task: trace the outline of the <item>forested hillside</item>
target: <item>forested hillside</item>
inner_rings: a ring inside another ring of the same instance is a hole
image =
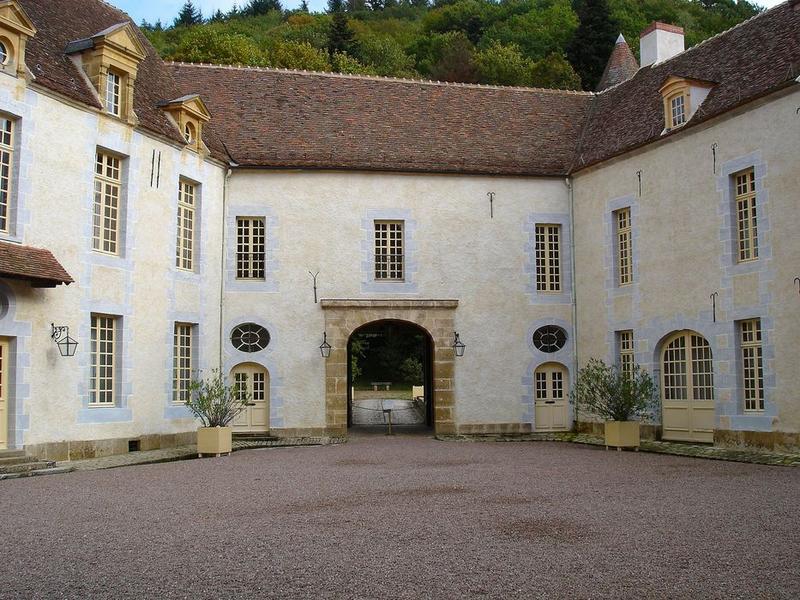
[[[432,4],[427,0],[330,0],[326,13],[309,13],[305,2],[298,10],[284,10],[279,0],[250,0],[226,14],[202,15],[189,0],[171,24],[143,22],[143,29],[164,58],[190,62],[204,62],[433,79],[447,81],[592,90],[596,86],[618,34],[622,32],[638,54],[638,35],[653,19],[679,25],[685,28],[687,48],[762,11],[756,3],[740,0],[436,0]]]

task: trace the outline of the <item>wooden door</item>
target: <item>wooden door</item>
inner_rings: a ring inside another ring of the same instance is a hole
[[[269,429],[269,375],[266,369],[256,364],[248,363],[236,366],[231,373],[232,383],[239,386],[243,393],[247,393],[250,398],[250,405],[233,420],[232,425],[234,432],[253,433],[266,433]]]
[[[666,341],[662,355],[662,395],[663,401],[662,416],[663,438],[667,440],[704,442],[708,443],[713,442],[715,414],[712,350],[704,337],[692,331],[684,331],[675,334]]]
[[[9,362],[9,342],[5,339],[0,339],[0,449],[8,449],[8,384]]]
[[[564,431],[570,429],[568,405],[568,378],[566,369],[562,365],[554,363],[548,363],[537,368],[534,374],[535,386],[535,431]]]

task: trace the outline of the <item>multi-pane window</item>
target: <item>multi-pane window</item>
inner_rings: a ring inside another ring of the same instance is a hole
[[[190,387],[192,376],[193,344],[193,325],[185,323],[175,323],[174,327],[173,378],[173,402],[183,404],[189,399]]]
[[[118,248],[121,188],[121,159],[112,155],[98,151],[96,155],[96,162],[94,187],[92,243],[94,250],[110,254],[118,254]]]
[[[762,339],[760,318],[740,322],[742,362],[743,373],[744,411],[764,411],[764,391],[762,345]]]
[[[108,71],[106,81],[106,109],[109,114],[119,117],[121,113],[121,77],[119,74],[112,71]]]
[[[10,209],[11,179],[13,152],[13,121],[7,118],[0,117],[0,232],[4,233],[8,233],[10,229]]]
[[[403,280],[404,276],[404,225],[402,221],[375,221],[375,280]]]
[[[248,279],[261,280],[265,279],[265,249],[266,243],[265,222],[264,218],[256,217],[237,217],[237,242],[236,275],[237,279]]]
[[[103,406],[114,405],[116,355],[117,351],[115,343],[116,339],[117,318],[112,316],[91,314],[91,318],[90,369],[90,396],[89,401],[90,405]]]
[[[738,261],[744,261],[754,260],[758,258],[758,237],[756,207],[756,194],[754,170],[750,169],[735,175],[736,195],[735,199],[738,233]]]
[[[686,122],[686,112],[685,95],[679,95],[670,99],[671,119],[671,127],[678,127]]]
[[[631,215],[630,208],[624,208],[615,212],[617,239],[617,259],[618,281],[620,286],[632,283],[632,260],[631,237]]]
[[[196,206],[196,186],[192,183],[180,179],[178,187],[177,226],[176,257],[176,265],[179,269],[192,271],[194,267],[195,214]]]
[[[633,332],[630,330],[627,330],[618,332],[619,362],[620,371],[625,376],[629,377],[633,375],[634,357],[634,351]]]
[[[536,278],[536,289],[540,292],[561,292],[560,249],[560,225],[535,225],[535,256]]]

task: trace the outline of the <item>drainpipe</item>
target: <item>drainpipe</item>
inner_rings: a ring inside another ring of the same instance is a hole
[[[223,313],[224,303],[224,289],[226,258],[226,240],[227,218],[227,204],[229,189],[229,180],[232,173],[232,168],[236,163],[229,163],[229,166],[224,177],[223,185],[222,208],[222,220],[221,241],[219,295],[219,329],[218,364],[221,374],[223,369],[224,323]]]
[[[572,306],[573,334],[572,339],[574,362],[572,369],[571,385],[573,390],[577,377],[577,371],[579,363],[578,356],[578,329],[577,306],[577,284],[576,261],[576,250],[574,216],[574,185],[572,177],[568,176],[565,180],[569,195],[569,215],[570,243],[571,249],[570,258],[572,273],[572,296],[571,300]],[[578,402],[576,398],[574,417],[577,431],[578,415]]]

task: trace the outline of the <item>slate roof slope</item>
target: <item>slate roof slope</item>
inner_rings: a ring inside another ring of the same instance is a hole
[[[119,23],[132,21],[125,13],[99,0],[17,0],[37,27],[37,34],[27,43],[26,64],[33,74],[37,84],[84,104],[102,109],[89,83],[65,52],[70,42],[87,38]],[[181,95],[168,70],[144,35],[134,26],[139,40],[146,50],[147,56],[139,66],[134,92],[134,110],[140,121],[140,126],[173,140],[183,143],[182,135],[168,119],[164,111],[157,107],[159,102],[175,99]]]
[[[616,42],[608,61],[600,81],[597,87],[597,91],[601,91],[626,81],[632,77],[637,73],[639,66],[627,42],[621,33]]]
[[[507,175],[563,176],[571,165],[592,95],[565,91],[454,84],[308,72],[172,63],[172,73],[185,92],[198,89],[214,117],[206,127],[223,140],[233,160],[243,167],[355,169]]]
[[[600,93],[595,97],[594,104],[573,171],[580,169],[629,151],[667,135],[673,135],[785,86],[798,84],[793,82],[800,74],[800,12],[786,3],[776,7],[707,40],[671,59],[653,66],[643,68],[630,80]],[[670,134],[662,135],[664,124],[663,103],[659,89],[669,75],[716,82],[705,101],[686,125]]]
[[[0,241],[0,277],[27,280],[37,287],[50,287],[62,283],[68,284],[73,282],[72,278],[55,258],[49,250],[19,245]]]

